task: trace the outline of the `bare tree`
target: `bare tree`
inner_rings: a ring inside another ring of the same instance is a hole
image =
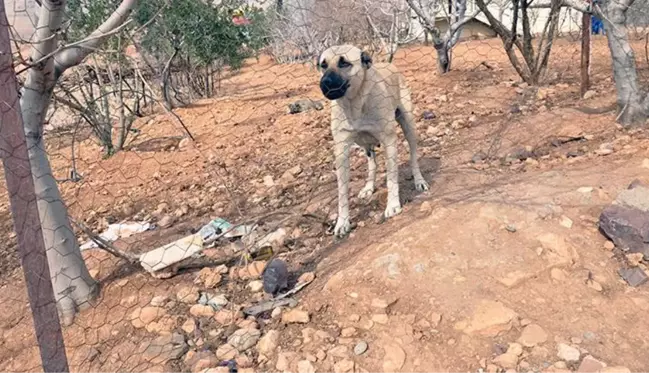
[[[513,0],[512,25],[508,27],[494,16],[488,8],[484,0],[476,0],[477,7],[484,13],[493,29],[501,39],[505,47],[505,50],[512,65],[523,80],[529,84],[534,85],[538,84],[547,67],[552,46],[559,22],[562,0],[551,0],[549,5],[550,11],[542,32],[537,36],[538,42],[536,50],[533,45],[533,38],[530,19],[531,0]],[[522,27],[522,40],[518,35],[519,21]],[[514,46],[522,56],[522,61],[518,58]]]
[[[649,96],[640,86],[634,52],[630,44],[627,26],[629,22],[628,12],[634,4],[636,0],[613,0],[601,1],[602,6],[596,5],[592,6],[583,0],[553,0],[552,4],[540,3],[534,7],[552,7],[557,2],[562,6],[570,7],[582,12],[596,15],[603,20],[612,60],[613,76],[616,85],[618,112],[617,121],[624,126],[639,125],[644,124],[649,116]],[[646,22],[646,18],[642,19]]]
[[[83,40],[66,46],[58,46],[59,35],[64,17],[66,0],[43,0],[30,59],[30,66],[22,92],[20,103],[23,117],[29,157],[35,184],[39,211],[52,279],[56,299],[62,322],[67,326],[73,321],[77,310],[86,305],[95,298],[98,290],[97,282],[91,277],[82,257],[77,240],[70,224],[67,208],[63,202],[47,156],[43,139],[43,125],[55,84],[66,70],[79,64],[109,36],[118,32],[126,25],[126,21],[137,0],[124,0],[110,17],[96,30]]]
[[[432,35],[433,43],[437,53],[438,67],[438,71],[443,74],[451,70],[451,50],[458,42],[464,26],[478,15],[479,11],[466,18],[467,0],[456,0],[449,18],[449,26],[446,32],[442,36],[435,22],[437,15],[431,14],[415,0],[406,0],[411,9],[416,13],[425,29]],[[436,10],[439,0],[433,0],[431,8]]]

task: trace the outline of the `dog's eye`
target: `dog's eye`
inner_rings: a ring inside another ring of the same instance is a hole
[[[338,66],[339,68],[343,68],[350,67],[352,64],[344,59],[345,58],[340,58],[338,62]]]
[[[328,67],[328,65],[326,61],[323,61],[320,65],[321,68],[326,70]]]

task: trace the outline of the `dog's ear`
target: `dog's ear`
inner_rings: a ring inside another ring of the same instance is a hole
[[[368,69],[371,67],[372,63],[372,59],[370,55],[365,51],[362,51],[361,56],[361,63],[364,68]]]

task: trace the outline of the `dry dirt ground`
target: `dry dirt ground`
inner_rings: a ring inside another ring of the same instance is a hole
[[[416,108],[422,169],[432,189],[419,195],[413,191],[405,147],[400,147],[403,214],[383,223],[378,218],[384,208],[386,192],[380,149],[379,189],[368,204],[352,199],[353,218],[358,225],[349,238],[335,241],[327,232],[336,204],[328,109],[288,115],[287,104],[302,98],[320,99],[316,72],[305,65],[277,66],[264,57],[223,80],[220,96],[176,110],[196,137],[196,143],[180,140],[181,132],[163,113],[138,120],[139,135],[133,139],[128,150],[101,160],[101,149],[88,138],[75,145],[81,182],[60,184],[72,215],[98,231],[121,219],[163,221],[165,226],[118,241],[117,246],[139,253],[188,234],[218,215],[235,222],[276,211],[309,212],[328,221],[299,216],[281,222],[288,234],[283,253],[295,279],[304,272],[314,272],[316,279],[297,295],[298,306],[244,320],[239,310],[264,296],[255,288],[259,268],[215,268],[182,271],[170,279],[155,279],[96,249],[83,252],[93,275],[103,283],[99,304],[82,312],[64,332],[68,357],[73,371],[215,371],[218,361],[235,358],[240,371],[484,371],[561,372],[584,371],[649,370],[648,285],[631,289],[617,275],[619,263],[596,225],[601,209],[634,179],[648,180],[649,139],[645,130],[624,130],[615,126],[613,113],[588,115],[575,107],[604,107],[615,101],[605,40],[595,38],[592,94],[589,99],[579,100],[579,44],[560,39],[553,52],[547,83],[538,89],[520,84],[495,40],[462,43],[455,51],[454,72],[438,77],[432,47],[414,47],[402,50],[395,59],[411,87]],[[0,210],[3,233],[0,299],[0,371],[41,370],[23,279],[16,257],[7,198],[2,197]],[[57,178],[65,178],[70,166],[70,134],[63,130],[49,133],[46,139]],[[218,312],[195,305],[200,290],[225,295],[229,303]],[[366,172],[364,156],[354,154],[352,190],[360,190]],[[638,56],[640,73],[645,78],[648,70],[644,57]],[[226,246],[209,251],[208,257],[233,248]],[[228,341],[241,351],[228,351]]]

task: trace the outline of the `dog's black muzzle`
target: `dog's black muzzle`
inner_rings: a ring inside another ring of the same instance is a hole
[[[337,73],[330,70],[325,73],[322,77],[320,81],[320,87],[323,94],[327,99],[331,100],[335,100],[340,98],[344,96],[350,84]]]

